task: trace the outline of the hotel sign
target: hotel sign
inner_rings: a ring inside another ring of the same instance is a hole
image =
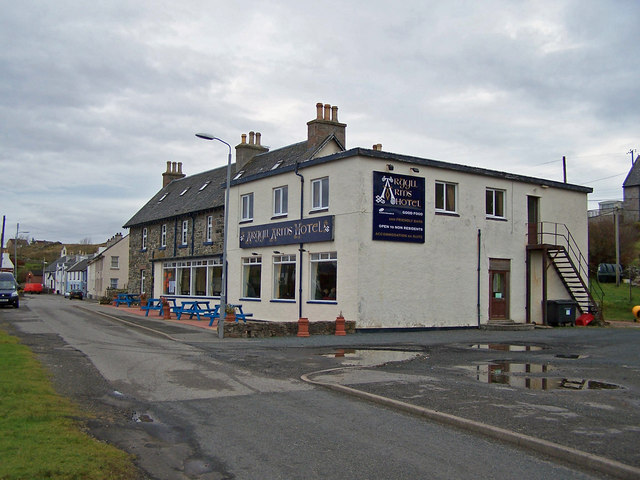
[[[245,248],[266,247],[280,245],[329,241],[333,241],[334,221],[334,216],[325,216],[301,220],[297,220],[245,227],[240,228],[240,248]]]
[[[425,243],[425,178],[373,171],[373,240],[419,243]]]

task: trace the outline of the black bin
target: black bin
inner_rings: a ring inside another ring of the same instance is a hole
[[[546,317],[548,325],[557,326],[569,323],[573,326],[575,326],[577,307],[577,303],[572,300],[547,300],[547,306]]]

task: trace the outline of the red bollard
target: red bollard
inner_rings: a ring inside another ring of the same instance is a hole
[[[344,336],[346,335],[345,326],[345,320],[341,312],[340,314],[336,319],[336,324],[335,335],[338,336]]]
[[[309,331],[309,323],[308,318],[304,318],[300,317],[298,321],[298,331],[297,336],[300,337],[308,337],[310,336]]]

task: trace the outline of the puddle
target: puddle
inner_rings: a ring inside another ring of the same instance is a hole
[[[554,356],[557,358],[570,359],[580,359],[588,357],[586,355],[574,354],[558,354]]]
[[[416,351],[386,350],[380,349],[338,349],[330,353],[322,354],[323,357],[340,359],[342,364],[346,366],[365,366],[363,367],[375,366],[393,362],[400,362],[414,359],[424,355],[422,352]]]
[[[488,343],[486,344],[473,344],[468,347],[475,349],[497,351],[520,352],[539,351],[543,349],[543,347],[532,345],[526,345],[504,344],[499,343],[493,344]]]
[[[502,362],[458,367],[465,370],[474,378],[482,383],[504,385],[531,390],[553,390],[557,389],[568,390],[598,390],[623,388],[618,385],[585,379],[573,379],[545,376],[545,374],[554,370],[553,366],[542,364]]]

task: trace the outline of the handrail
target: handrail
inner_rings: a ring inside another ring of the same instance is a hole
[[[536,235],[535,242],[530,238],[528,243],[540,245],[547,244],[564,247],[570,259],[577,268],[579,276],[585,286],[589,294],[596,297],[599,301],[599,310],[602,311],[602,305],[604,294],[602,288],[597,281],[591,282],[588,260],[583,254],[574,238],[566,225],[553,222],[537,222],[535,230],[528,229],[530,235]],[[594,286],[596,291],[594,292]]]

